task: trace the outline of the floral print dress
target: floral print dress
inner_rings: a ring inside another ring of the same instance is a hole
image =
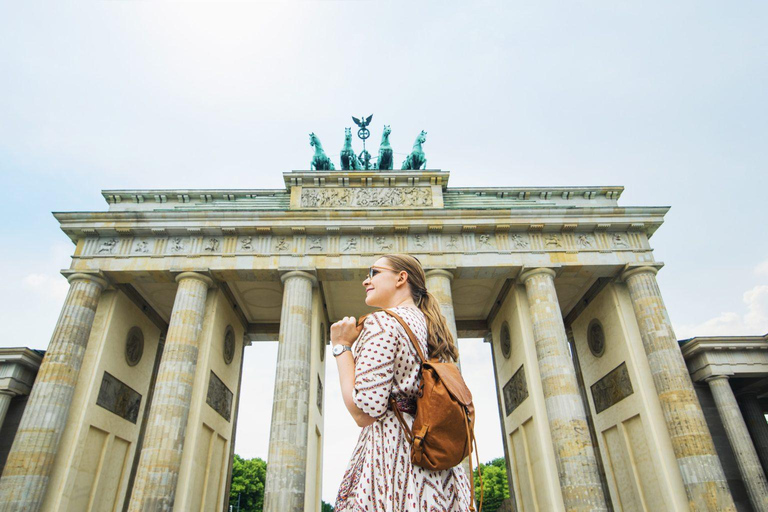
[[[468,479],[461,466],[439,471],[432,471],[411,464],[410,457],[411,448],[393,411],[388,406],[390,394],[395,394],[398,400],[412,401],[419,394],[419,359],[409,338],[402,326],[391,316],[383,312],[376,312],[366,318],[363,329],[353,347],[355,366],[354,402],[364,412],[378,420],[362,430],[340,487],[335,506],[336,512],[461,512],[469,511],[470,491]],[[397,307],[392,310],[408,324],[421,345],[424,354],[428,351],[426,319],[420,310],[410,307]],[[410,427],[413,422],[413,415],[404,412],[403,417]]]

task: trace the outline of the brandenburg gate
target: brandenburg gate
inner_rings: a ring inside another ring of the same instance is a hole
[[[494,372],[510,489],[518,510],[736,510],[655,277],[663,265],[655,260],[649,241],[669,208],[619,205],[623,187],[450,188],[448,172],[437,170],[315,170],[284,172],[284,190],[105,190],[108,211],[54,213],[75,247],[70,268],[62,272],[71,285],[7,459],[0,482],[0,510],[91,511],[226,510],[238,407],[256,390],[240,390],[244,348],[257,341],[279,341],[264,509],[273,512],[320,510],[324,424],[325,352],[330,324],[344,316],[366,313],[361,282],[368,266],[381,254],[405,251],[418,257],[427,271],[428,283],[458,337],[484,338],[493,348],[487,371]]]

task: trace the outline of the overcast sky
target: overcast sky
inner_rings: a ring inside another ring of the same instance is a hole
[[[281,188],[283,171],[307,168],[312,155],[307,134],[314,130],[330,155],[338,155],[350,117],[373,113],[372,138],[376,147],[383,123],[390,125],[398,164],[421,129],[429,131],[425,148],[430,167],[451,171],[450,186],[625,185],[620,205],[673,207],[651,242],[657,259],[667,264],[658,277],[678,338],[722,334],[763,334],[768,331],[768,260],[765,224],[767,144],[768,6],[764,1],[375,2],[371,1],[241,2],[64,1],[30,2],[0,0],[0,171],[4,277],[0,282],[4,332],[0,345],[46,348],[68,286],[57,270],[67,267],[73,247],[49,212],[107,209],[99,190],[113,188]],[[276,343],[248,348],[236,450],[245,457],[266,457],[274,373]],[[332,503],[358,431],[341,405],[335,366],[330,364],[326,376],[325,464],[323,498]],[[478,400],[481,459],[503,455],[487,346],[478,341],[461,340],[465,374]]]

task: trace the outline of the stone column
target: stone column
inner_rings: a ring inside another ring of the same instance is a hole
[[[8,391],[0,390],[0,430],[1,430],[6,415],[10,405],[12,398],[16,395],[13,393]]]
[[[426,271],[426,285],[427,289],[439,302],[441,311],[447,322],[450,331],[453,336],[458,350],[458,340],[456,322],[452,296],[451,283],[454,277],[452,273],[446,270],[440,269]]]
[[[38,511],[42,503],[61,436],[67,421],[72,400],[101,293],[107,287],[107,281],[93,274],[74,273],[68,277],[70,288],[52,337],[38,373],[5,465],[0,485],[0,508],[4,511]]]
[[[740,400],[742,407],[743,416],[751,436],[759,458],[760,458],[764,472],[768,474],[768,422],[766,422],[765,414],[755,393],[741,395]]]
[[[711,391],[719,414],[734,454],[751,503],[756,512],[768,512],[768,484],[750,436],[733,392],[728,381],[728,377],[723,374],[706,379]]]
[[[519,279],[525,283],[533,328],[534,339],[550,431],[553,444],[565,510],[608,510],[599,474],[595,453],[589,432],[584,405],[581,399],[574,366],[570,354],[563,320],[554,285],[555,271],[547,268],[537,268],[524,272]]]
[[[180,468],[198,355],[198,344],[202,326],[208,289],[213,285],[212,280],[203,274],[192,272],[183,272],[176,277],[178,287],[154,388],[152,401],[130,504],[129,512],[167,511],[173,509],[177,482]]]
[[[735,506],[719,459],[669,318],[655,277],[657,268],[644,265],[623,271],[622,279],[626,282],[653,380],[692,511],[735,511]]]
[[[265,488],[264,512],[300,512],[304,508],[307,453],[308,425],[310,384],[312,296],[312,288],[317,282],[315,277],[306,271],[290,271],[281,276],[284,287],[279,338],[279,344]]]

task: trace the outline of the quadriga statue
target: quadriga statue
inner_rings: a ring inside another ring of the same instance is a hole
[[[391,129],[389,125],[384,125],[384,127],[378,155],[377,168],[383,170],[393,170],[393,150],[389,141],[389,136],[391,132]]]
[[[405,160],[402,165],[402,170],[416,170],[426,168],[426,163],[427,161],[424,153],[422,149],[422,144],[426,142],[427,131],[422,130],[413,145],[412,151]]]
[[[328,157],[325,152],[320,141],[314,133],[310,133],[310,145],[316,149],[312,160],[310,169],[315,170],[334,170],[335,168],[332,162]]]
[[[351,143],[352,137],[351,128],[345,128],[345,136],[344,145],[341,151],[340,157],[341,161],[341,168],[344,170],[358,170],[363,169],[359,159],[355,153]]]

